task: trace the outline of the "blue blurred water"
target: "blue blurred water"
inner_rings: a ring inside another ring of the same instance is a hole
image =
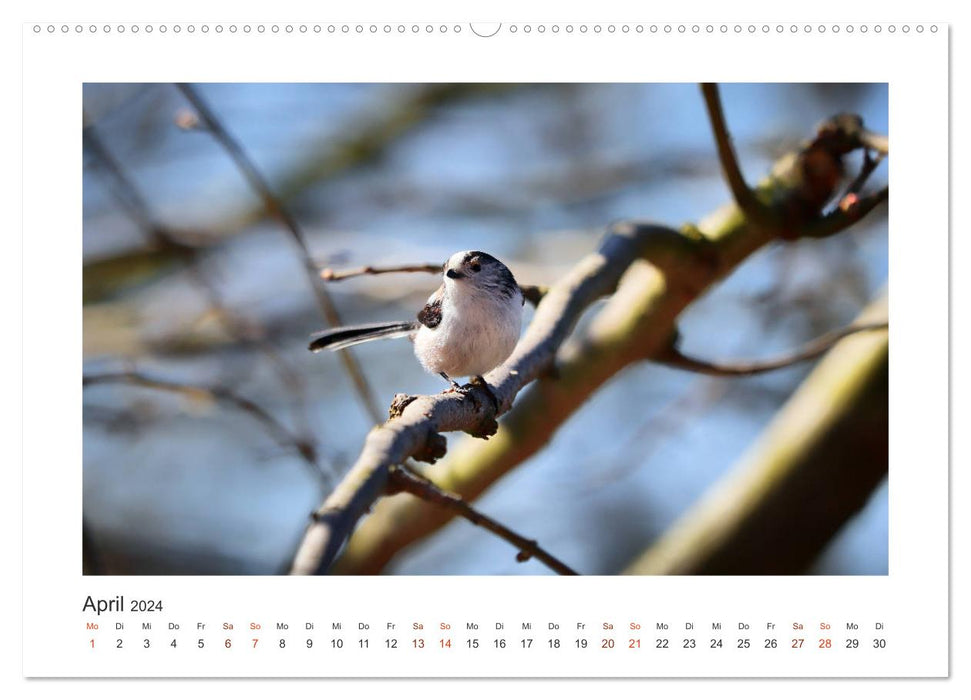
[[[692,85],[583,85],[521,87],[447,104],[389,148],[377,162],[308,188],[292,202],[318,259],[343,265],[439,261],[458,249],[486,249],[506,261],[524,282],[549,283],[596,245],[604,223],[623,218],[646,218],[674,224],[697,219],[726,200],[699,91]],[[485,493],[480,508],[589,573],[616,572],[696,500],[740,455],[811,368],[799,367],[755,378],[713,382],[644,363],[615,378],[560,430],[548,448]],[[84,503],[86,524],[104,541],[144,547],[148,558],[191,552],[219,570],[266,573],[284,566],[326,484],[321,484],[298,458],[275,445],[249,416],[218,406],[132,387],[96,387],[85,392]],[[887,223],[875,219],[840,237],[763,250],[687,312],[680,323],[686,350],[718,358],[769,356],[849,320],[886,283]],[[146,197],[156,219],[178,229],[216,230],[257,203],[228,158],[206,133],[180,131],[172,118],[185,105],[169,86],[86,85],[85,113]],[[334,357],[307,354],[305,338],[320,322],[292,243],[271,221],[236,232],[203,262],[229,306],[262,322],[272,343],[303,377],[310,425],[336,474],[353,460],[369,425]],[[196,382],[221,381],[294,426],[294,400],[264,358],[239,344],[216,344],[197,352],[172,352],[170,340],[212,331],[203,302],[184,274],[173,274],[98,307],[124,310],[134,343],[86,354],[86,371],[117,367],[125,356],[160,374]],[[271,182],[282,181],[300,160],[400,104],[408,85],[200,85],[200,90]],[[814,124],[835,111],[856,111],[877,131],[887,131],[887,86],[724,85],[725,111],[745,170],[753,180],[780,154],[810,134]],[[517,563],[508,545],[462,522],[455,522],[395,563],[397,573],[548,573],[536,562]],[[884,487],[836,539],[814,568],[815,573],[887,573],[887,491]],[[424,275],[346,281],[330,288],[349,322],[408,317],[437,283]],[[139,245],[143,235],[123,213],[94,164],[84,174],[84,248],[88,260]],[[397,392],[436,392],[443,387],[415,364],[407,342],[364,345],[357,353],[383,405]],[[705,396],[677,421],[677,400],[688,392]],[[648,415],[631,419],[630,405],[654,407]],[[615,448],[604,448],[601,434],[616,431]]]

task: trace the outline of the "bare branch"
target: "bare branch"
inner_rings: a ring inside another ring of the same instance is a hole
[[[821,356],[845,337],[856,333],[879,330],[886,330],[890,325],[886,322],[878,323],[854,324],[830,332],[808,342],[798,349],[776,358],[766,360],[725,362],[712,362],[691,357],[684,354],[673,344],[668,350],[651,359],[656,362],[679,369],[712,376],[728,377],[749,376],[785,368]]]
[[[701,87],[716,143],[723,172],[732,192],[734,200],[747,219],[757,224],[766,222],[770,216],[768,210],[758,199],[754,191],[748,186],[741,171],[725,120],[717,84],[711,83],[702,83]]]
[[[853,181],[849,184],[840,198],[840,202],[844,201],[847,196],[859,194],[869,178],[885,157],[883,153],[873,157],[868,149],[864,149],[864,159],[860,171]]]
[[[620,278],[633,261],[644,257],[686,284],[712,276],[714,268],[702,243],[665,226],[625,223],[613,226],[597,252],[584,258],[558,283],[552,287],[539,306],[525,335],[508,361],[485,377],[499,403],[499,411],[483,388],[474,386],[465,394],[447,392],[433,396],[397,397],[391,420],[372,430],[356,463],[315,514],[295,558],[291,574],[326,573],[361,516],[385,493],[390,468],[413,456],[432,461],[444,454],[444,439],[438,433],[459,430],[484,438],[495,433],[497,416],[509,410],[517,394],[532,380],[548,372],[558,349],[569,334],[583,311],[598,298],[613,292]]]
[[[273,192],[267,181],[235,140],[228,132],[205,101],[191,85],[180,82],[177,87],[197,112],[202,123],[208,131],[226,151],[250,185],[260,197],[268,213],[280,222],[289,233],[296,244],[300,257],[321,311],[328,324],[333,327],[342,326],[343,322],[336,306],[319,277],[317,267],[313,260],[304,234],[296,219]],[[380,422],[381,414],[369,384],[354,356],[347,349],[338,351],[344,367],[364,407],[374,422]]]
[[[889,198],[889,185],[876,192],[862,197],[855,194],[848,194],[834,211],[804,226],[800,231],[800,235],[811,238],[825,238],[840,233],[860,220],[881,204],[885,203]]]
[[[859,139],[862,146],[867,149],[872,150],[878,154],[881,158],[889,155],[889,140],[887,136],[879,133],[873,132],[864,128],[860,130]]]
[[[394,491],[407,492],[426,502],[437,504],[453,511],[473,524],[488,530],[518,548],[517,561],[523,562],[535,557],[554,571],[562,575],[578,575],[575,571],[542,548],[536,541],[525,538],[493,519],[479,512],[458,495],[450,493],[440,488],[426,478],[406,469],[399,467],[391,470],[389,477],[389,487]]]
[[[283,447],[296,450],[307,464],[312,467],[316,475],[329,480],[333,477],[318,461],[315,448],[311,443],[294,435],[262,407],[250,400],[236,394],[227,388],[217,385],[199,385],[186,383],[155,377],[134,370],[130,371],[84,375],[82,382],[84,387],[107,384],[127,384],[176,393],[195,399],[202,397],[232,406],[250,415],[261,423],[274,440]]]
[[[563,423],[606,382],[629,365],[663,353],[668,345],[677,316],[711,286],[741,264],[753,252],[774,241],[800,237],[802,227],[816,220],[822,207],[835,196],[840,180],[828,174],[843,172],[842,156],[859,146],[858,134],[863,122],[858,117],[829,119],[815,138],[781,159],[759,186],[759,197],[771,198],[778,210],[786,213],[783,226],[751,226],[737,206],[723,207],[702,220],[697,227],[684,226],[682,239],[693,240],[693,258],[708,264],[684,267],[659,265],[660,254],[644,256],[653,264],[632,264],[620,286],[581,333],[557,352],[555,373],[544,373],[530,390],[517,398],[516,404],[503,421],[503,433],[485,444],[467,439],[452,447],[447,459],[424,470],[435,483],[472,501],[502,476],[542,449]],[[352,539],[334,570],[343,574],[377,573],[403,548],[447,523],[450,514],[422,507],[422,503],[390,499],[377,505]],[[673,239],[666,242],[673,260],[679,259],[677,243]],[[824,178],[806,178],[806,173],[816,173],[821,165]],[[549,306],[549,297],[538,307],[537,317]]]
[[[383,267],[367,266],[340,271],[325,267],[320,273],[320,277],[327,281],[340,281],[358,276],[397,273],[408,273],[417,272],[433,274],[442,272],[442,265],[429,263],[427,264],[418,264]],[[549,290],[548,286],[536,285],[520,285],[524,298],[535,306],[539,303]]]
[[[442,264],[423,264],[391,266],[387,267],[367,266],[345,270],[336,271],[330,268],[323,269],[320,273],[320,277],[326,281],[339,281],[363,275],[377,275],[395,273],[404,273],[419,272],[433,274],[442,272]]]

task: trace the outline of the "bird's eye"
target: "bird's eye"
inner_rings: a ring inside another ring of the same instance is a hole
[[[481,265],[478,263],[474,263],[470,265],[470,269],[474,272],[479,272],[481,269]]]

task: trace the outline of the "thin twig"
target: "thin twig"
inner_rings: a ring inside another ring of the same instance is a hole
[[[330,480],[333,476],[318,463],[316,451],[312,444],[294,435],[262,407],[250,400],[236,394],[227,388],[217,385],[200,385],[181,382],[151,376],[135,370],[85,375],[82,381],[84,387],[102,384],[126,384],[181,394],[190,398],[202,397],[230,405],[250,415],[263,425],[277,443],[283,447],[296,450],[308,465],[314,469],[315,473]]]
[[[320,279],[317,267],[310,252],[306,237],[296,219],[274,193],[266,180],[238,143],[228,132],[206,102],[192,85],[180,82],[177,87],[197,112],[205,127],[228,154],[249,184],[262,200],[266,211],[283,225],[295,242],[304,268],[323,316],[332,328],[344,325],[339,311]],[[360,366],[353,355],[347,349],[338,351],[344,367],[362,403],[370,417],[376,424],[382,421],[382,415],[375,400],[373,392]]]
[[[484,528],[518,548],[517,561],[524,562],[533,557],[544,563],[552,570],[562,575],[579,575],[575,571],[545,550],[535,541],[523,537],[490,517],[479,512],[458,495],[445,491],[427,479],[407,469],[400,468],[392,469],[389,475],[389,493],[400,492],[407,492],[429,503],[434,503],[454,511],[475,525]]]
[[[800,231],[800,235],[811,238],[825,238],[840,233],[860,220],[878,206],[886,202],[889,198],[889,185],[871,194],[862,197],[855,194],[848,195],[835,210],[805,225]]]
[[[334,270],[330,268],[323,269],[320,273],[320,277],[326,281],[339,281],[363,275],[377,275],[395,273],[404,273],[419,272],[433,274],[442,272],[442,264],[423,264],[391,266],[386,267],[366,266],[344,270]]]
[[[806,343],[797,350],[775,358],[766,360],[723,362],[710,362],[685,355],[673,345],[664,353],[651,359],[659,363],[679,369],[712,376],[726,377],[749,376],[785,368],[820,356],[829,350],[841,340],[850,335],[867,331],[886,330],[890,325],[886,322],[880,323],[854,324],[827,333]]]
[[[747,219],[755,223],[766,223],[769,217],[767,208],[759,201],[754,192],[747,184],[741,171],[725,120],[717,83],[702,83],[701,87],[707,109],[723,172],[732,192],[734,200]]]
[[[844,201],[847,196],[859,194],[869,178],[885,157],[882,153],[873,158],[869,150],[864,149],[864,159],[859,173],[854,179],[845,189],[839,200],[840,202]]]
[[[426,264],[419,264],[379,267],[370,265],[344,270],[334,270],[330,268],[323,269],[320,273],[321,280],[329,281],[340,281],[355,277],[369,275],[378,275],[396,273],[411,273],[416,272],[432,274],[441,273],[443,267],[437,264],[430,263]],[[549,287],[541,285],[519,285],[525,299],[535,306],[539,303],[549,290]]]

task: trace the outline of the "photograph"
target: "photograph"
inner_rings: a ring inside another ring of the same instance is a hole
[[[693,576],[887,576],[889,572],[889,87],[887,83],[86,83],[82,91],[82,576],[230,575]]]

